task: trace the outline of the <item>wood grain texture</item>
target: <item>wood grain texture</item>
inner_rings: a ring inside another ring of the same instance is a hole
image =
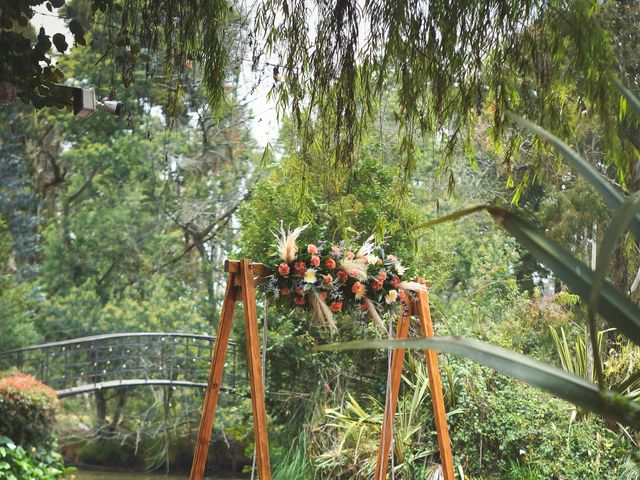
[[[236,274],[229,272],[225,295],[222,308],[212,360],[202,413],[198,436],[196,442],[194,456],[189,480],[202,480],[204,473],[217,403],[221,387],[221,383],[234,312],[236,301],[236,293],[234,285]]]
[[[405,355],[405,349],[398,348],[393,351],[392,358],[391,369],[390,392],[387,393],[381,438],[377,458],[374,480],[383,480],[386,478],[389,459],[389,454],[393,433],[395,412],[397,405]],[[409,307],[407,305],[407,310],[403,309],[398,322],[396,335],[395,339],[401,339],[407,337],[410,322]]]
[[[249,259],[242,259],[240,263],[240,269],[242,296],[244,307],[244,313],[247,347],[248,365],[252,403],[258,475],[259,480],[270,480],[271,478],[268,437],[265,403],[265,397],[261,366],[260,344],[254,282],[255,275],[254,270],[254,265]]]
[[[444,480],[454,480],[454,466],[445,408],[437,352],[434,350],[426,350],[425,355],[428,373],[432,402],[442,469]],[[429,337],[434,335],[427,292],[419,292],[418,305],[418,316],[420,320],[421,331],[424,337]]]
[[[254,277],[265,277],[270,275],[273,273],[268,267],[261,263],[251,262],[253,270]],[[233,260],[225,260],[225,271],[231,273],[235,273],[239,274],[241,270],[241,261]]]

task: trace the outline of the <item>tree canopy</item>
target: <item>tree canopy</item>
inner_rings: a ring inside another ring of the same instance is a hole
[[[456,143],[472,141],[472,119],[483,111],[492,117],[491,136],[505,138],[504,161],[509,164],[525,139],[504,129],[507,109],[527,114],[536,122],[566,138],[575,127],[565,114],[569,110],[596,113],[609,131],[617,129],[615,113],[619,97],[609,83],[616,72],[632,83],[636,81],[634,70],[620,68],[615,56],[624,54],[626,42],[611,37],[602,21],[608,17],[610,22],[624,22],[629,13],[616,2],[549,0],[526,0],[387,2],[264,0],[248,6],[227,0],[168,1],[108,0],[44,1],[3,2],[2,77],[16,88],[19,96],[37,106],[69,104],[69,98],[55,86],[71,76],[51,61],[51,50],[68,51],[64,36],[42,31],[33,36],[26,27],[36,5],[46,5],[49,10],[67,18],[77,45],[86,45],[86,31],[92,31],[91,48],[100,54],[95,65],[113,62],[112,80],[127,85],[134,81],[133,72],[141,68],[159,83],[175,87],[175,95],[183,97],[194,80],[201,81],[213,106],[224,100],[229,77],[238,73],[252,49],[251,62],[259,81],[273,81],[271,93],[284,113],[289,115],[302,140],[304,160],[312,148],[321,148],[326,161],[353,168],[360,139],[385,103],[391,89],[397,98],[394,114],[400,139],[397,150],[398,162],[409,175],[415,168],[419,136],[435,132],[447,142],[446,158],[450,158]],[[613,134],[605,135],[611,163],[616,165],[624,182],[632,170],[632,152],[619,148]],[[311,125],[317,117],[324,119],[320,129]]]

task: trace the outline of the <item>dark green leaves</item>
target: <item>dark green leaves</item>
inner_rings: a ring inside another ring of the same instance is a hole
[[[85,32],[80,22],[76,19],[72,19],[69,23],[68,27],[70,31],[74,36],[76,43],[82,45],[86,45],[86,41],[84,37]]]
[[[566,283],[572,291],[579,295],[585,302],[589,302],[592,288],[596,280],[596,276],[589,266],[578,260],[568,251],[547,237],[540,231],[517,216],[505,210],[493,207],[486,207],[490,214],[502,224],[505,229],[512,235],[541,263],[548,267]],[[609,282],[603,281],[597,310],[611,325],[624,333],[637,344],[640,344],[640,308],[615,289]]]
[[[558,138],[544,129],[521,117],[509,111],[507,115],[515,122],[553,145],[568,163],[594,187],[602,196],[609,208],[614,209],[620,206],[624,202],[625,198],[614,186],[608,179],[601,174],[588,162],[568,145]],[[630,228],[639,239],[640,237],[640,216],[635,221],[631,223]]]
[[[630,90],[625,87],[616,77],[612,81],[614,84],[620,91],[625,99],[631,107],[632,110],[637,119],[640,121],[640,101],[637,97],[632,94]]]
[[[55,33],[52,39],[53,43],[58,51],[61,53],[63,53],[67,50],[68,46],[64,34],[60,33]]]
[[[577,259],[568,251],[547,237],[540,231],[527,222],[507,210],[490,206],[478,206],[457,212],[417,227],[424,228],[455,219],[485,209],[541,263],[550,269],[587,303],[591,302],[591,293],[594,286],[600,290],[599,300],[597,304],[597,311],[612,325],[624,333],[636,343],[640,345],[640,308],[615,289],[612,285],[594,272],[585,264]],[[625,209],[627,220],[622,222],[623,227],[628,222],[630,215],[635,215],[637,207]]]
[[[583,408],[606,416],[624,424],[632,426],[640,426],[640,404],[630,401],[626,398],[611,391],[599,391],[597,386],[555,367],[542,363],[520,354],[482,342],[454,337],[434,337],[426,339],[392,340],[365,340],[322,346],[318,350],[327,351],[396,348],[419,349],[433,349],[467,358],[507,375],[530,384]]]

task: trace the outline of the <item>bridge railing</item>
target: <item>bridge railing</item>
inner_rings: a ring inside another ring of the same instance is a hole
[[[31,346],[0,353],[0,369],[16,368],[21,371],[35,376],[58,392],[59,396],[71,395],[105,387],[136,385],[147,383],[198,386],[206,386],[215,336],[177,333],[145,333],[118,333],[92,336]],[[236,344],[231,342],[228,349],[224,383],[229,388],[235,388],[236,368]]]

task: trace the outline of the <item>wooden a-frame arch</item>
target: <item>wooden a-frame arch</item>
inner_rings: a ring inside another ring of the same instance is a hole
[[[226,354],[236,302],[243,301],[247,349],[247,360],[251,393],[258,478],[262,480],[271,480],[271,473],[266,419],[265,396],[262,374],[255,287],[264,281],[271,273],[267,267],[247,259],[225,262],[225,270],[228,275],[227,285],[220,318],[203,408],[190,476],[190,480],[203,480],[204,472],[222,378]],[[453,462],[436,351],[426,349],[425,353],[444,480],[454,480]],[[390,389],[385,406],[385,411],[374,480],[386,479],[395,412],[397,405],[405,353],[405,349],[395,349],[392,355]],[[396,338],[407,338],[411,316],[419,317],[422,336],[433,336],[433,331],[429,307],[428,292],[418,292],[417,301],[406,303],[398,321]]]

